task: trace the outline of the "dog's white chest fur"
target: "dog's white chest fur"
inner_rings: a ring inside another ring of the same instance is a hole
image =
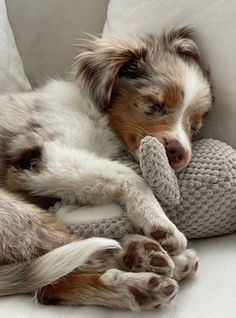
[[[48,96],[42,113],[43,118],[39,119],[41,123],[45,123],[45,127],[53,126],[59,133],[56,138],[58,142],[62,142],[68,146],[86,150],[104,158],[113,158],[118,156],[122,147],[120,142],[107,124],[107,117],[99,112],[90,100],[82,94],[78,87],[71,83],[62,81],[54,81],[44,88],[45,94]],[[36,119],[38,115],[36,112]]]

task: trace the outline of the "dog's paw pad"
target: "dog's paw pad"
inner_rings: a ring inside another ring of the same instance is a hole
[[[121,297],[124,297],[123,301],[127,304],[128,303],[130,308],[134,309],[151,310],[158,308],[161,304],[168,303],[174,298],[178,290],[178,285],[176,281],[170,278],[167,278],[150,272],[142,273],[125,272],[118,270],[113,269],[109,270],[100,277],[104,285],[109,287],[118,293],[121,289]]]
[[[174,227],[154,226],[148,227],[150,226],[146,226],[145,231],[145,235],[151,238],[156,240],[160,243],[164,250],[168,252],[171,255],[177,255],[183,251],[186,247],[187,245],[187,241],[184,235]]]
[[[174,266],[173,262],[167,252],[163,249],[159,243],[145,237],[140,238],[134,241],[132,239],[126,243],[124,247],[124,251],[123,262],[127,270],[135,272],[145,271],[158,273],[167,276],[172,276]]]

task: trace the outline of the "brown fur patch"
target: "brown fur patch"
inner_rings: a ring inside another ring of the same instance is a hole
[[[37,294],[37,298],[39,302],[45,304],[49,305],[50,304],[54,305],[55,304],[60,305],[67,304],[71,305],[88,304],[96,304],[96,301],[92,298],[99,298],[101,293],[106,294],[109,298],[109,289],[106,287],[104,285],[100,279],[101,274],[94,273],[92,274],[70,274],[51,285],[46,286],[39,290]]]
[[[23,199],[28,202],[34,204],[43,209],[47,209],[51,207],[58,201],[59,201],[59,198],[55,198],[43,196],[39,196],[33,195],[26,190],[24,189],[24,185],[21,180],[21,175],[22,171],[13,166],[11,166],[7,169],[6,173],[4,187],[7,190],[18,195]]]
[[[122,92],[113,99],[112,106],[108,111],[109,123],[111,127],[121,139],[131,150],[135,151],[139,146],[141,140],[144,136],[149,135],[154,136],[159,138],[161,142],[166,143],[168,138],[166,133],[171,130],[174,125],[176,119],[175,114],[168,114],[167,116],[163,116],[160,112],[161,110],[156,109],[156,114],[146,115],[146,112],[149,108],[150,98],[146,96],[142,98],[129,89],[125,90],[123,88]]]
[[[191,118],[191,122],[193,127],[197,129],[199,129],[201,127],[202,117],[202,113],[200,112],[198,112],[194,114]]]
[[[168,110],[171,110],[175,109],[179,106],[180,106],[183,99],[183,92],[180,88],[176,87],[167,87],[164,91],[163,101],[164,105]]]

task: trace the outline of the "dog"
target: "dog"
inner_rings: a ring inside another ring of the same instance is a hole
[[[32,92],[1,95],[0,100],[0,167],[1,179],[0,206],[0,254],[1,258],[0,275],[0,295],[7,295],[36,292],[36,298],[40,303],[70,305],[91,304],[108,306],[114,308],[135,310],[156,308],[174,298],[178,290],[177,281],[193,274],[197,270],[198,260],[194,251],[186,249],[187,241],[185,237],[167,217],[146,182],[130,168],[119,162],[119,157],[124,150],[129,151],[138,161],[140,140],[147,135],[155,136],[164,146],[170,164],[176,172],[183,170],[191,160],[191,139],[200,129],[203,116],[210,110],[212,98],[211,86],[208,75],[204,69],[198,48],[192,37],[192,30],[188,27],[182,27],[158,36],[149,34],[142,37],[122,38],[93,38],[81,44],[84,50],[75,60],[75,73],[73,81],[52,80],[44,87]],[[103,238],[77,239],[53,214],[44,210],[58,199],[72,204],[76,203],[98,205],[115,202],[125,207],[129,218],[144,235],[127,235],[119,245],[116,241]]]

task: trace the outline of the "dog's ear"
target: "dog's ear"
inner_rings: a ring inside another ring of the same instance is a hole
[[[166,34],[165,33],[162,37],[162,42],[164,45],[165,49],[166,49],[174,53],[176,53],[184,57],[193,58],[196,62],[200,64],[200,57],[199,50],[195,42],[194,41],[192,35],[193,37],[194,30],[187,26],[186,27],[182,27],[177,29],[175,29]]]
[[[137,77],[142,73],[141,69],[142,61],[145,59],[146,53],[144,46],[130,43],[130,41],[125,42],[114,38],[92,38],[94,39],[84,41],[82,45],[80,43],[78,46],[83,48],[85,51],[77,56],[74,64],[75,66],[75,78],[78,85],[83,87],[87,93],[91,96],[98,107],[102,110],[106,110],[109,106],[112,94],[115,91],[117,84],[119,78],[124,76],[132,78]]]

